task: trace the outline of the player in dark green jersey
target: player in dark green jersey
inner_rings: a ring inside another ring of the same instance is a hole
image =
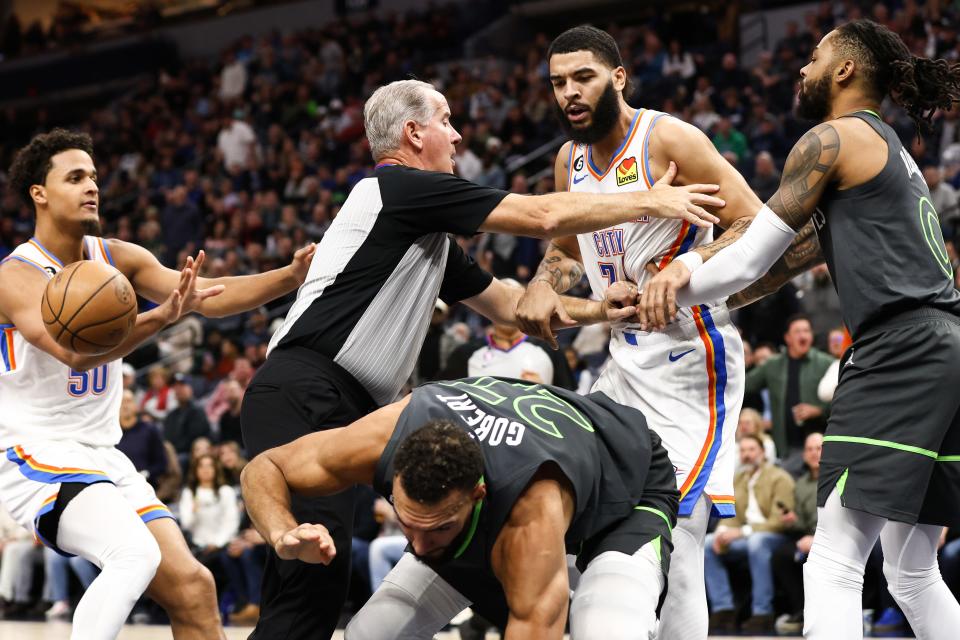
[[[779,190],[741,238],[704,263],[691,253],[661,272],[644,293],[640,304],[641,322],[662,327],[676,308],[732,294],[752,299],[771,292],[789,277],[825,258],[839,295],[843,319],[855,341],[844,357],[823,446],[818,501],[821,508],[813,546],[804,570],[806,591],[805,636],[813,639],[862,638],[861,595],[864,563],[877,538],[881,539],[889,588],[920,639],[955,639],[960,628],[960,607],[940,577],[936,554],[943,526],[960,527],[960,351],[960,298],[929,192],[918,166],[881,115],[881,104],[888,95],[920,124],[960,99],[960,64],[915,57],[895,33],[869,20],[853,20],[824,36],[800,74],[799,115],[820,122],[797,143],[787,160]],[[810,240],[798,248],[798,233]],[[792,250],[777,261],[792,242]]]
[[[573,638],[647,638],[656,626],[656,613],[664,590],[678,503],[673,467],[657,435],[647,429],[643,415],[597,392],[585,397],[562,389],[515,380],[486,377],[427,384],[409,396],[344,428],[312,434],[258,456],[242,473],[246,506],[255,525],[282,558],[328,563],[337,551],[323,523],[298,525],[290,512],[290,492],[327,496],[359,483],[370,484],[392,502],[410,550],[351,623],[345,636],[351,640],[430,639],[468,604],[505,629],[507,639],[562,639],[569,609]],[[575,553],[582,577],[571,603],[566,556]]]

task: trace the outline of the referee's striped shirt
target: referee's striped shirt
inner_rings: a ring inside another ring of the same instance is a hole
[[[394,401],[415,365],[438,296],[449,304],[481,293],[493,279],[470,259],[448,234],[473,235],[507,192],[480,186],[450,174],[390,165],[377,168],[374,176],[358,182],[318,246],[307,275],[282,326],[271,339],[268,352],[290,345],[306,346],[333,360],[356,378],[379,405]]]

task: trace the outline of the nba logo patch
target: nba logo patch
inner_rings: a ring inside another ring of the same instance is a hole
[[[631,157],[622,161],[618,166],[616,170],[617,185],[618,187],[638,181],[638,169],[636,159],[635,157]]]

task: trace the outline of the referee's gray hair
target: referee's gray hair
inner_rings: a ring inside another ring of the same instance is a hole
[[[423,125],[428,123],[436,108],[429,99],[429,92],[435,89],[433,85],[419,80],[408,79],[395,81],[377,89],[366,102],[364,109],[364,115],[366,134],[373,158],[377,161],[389,152],[398,150],[401,145],[404,123],[411,120]]]

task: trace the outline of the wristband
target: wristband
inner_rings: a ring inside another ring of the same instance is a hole
[[[691,251],[680,255],[673,259],[682,263],[687,267],[691,274],[699,268],[703,263],[703,258],[697,251]]]

